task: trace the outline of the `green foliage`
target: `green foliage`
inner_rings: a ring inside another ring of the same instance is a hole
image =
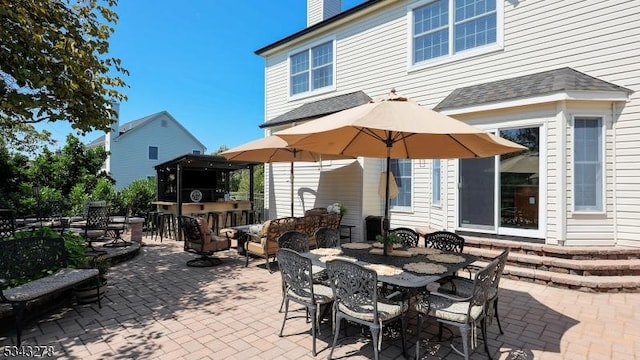
[[[83,214],[84,210],[85,203],[89,200],[89,194],[86,192],[84,184],[79,183],[74,186],[69,194],[69,199],[70,209],[69,213],[76,215]]]
[[[387,243],[393,244],[397,244],[400,243],[400,238],[394,233],[388,233],[387,236]],[[375,242],[384,243],[384,236],[380,234],[377,234],[375,240],[377,241]]]
[[[242,170],[240,171],[236,171],[232,174],[231,181],[231,192],[240,192],[249,193],[249,170]],[[254,166],[254,193],[263,193],[264,189],[264,164]]]
[[[117,4],[117,0],[94,1],[72,0],[37,1],[33,0],[0,0],[0,103],[0,139],[17,148],[27,149],[34,144],[34,140],[49,138],[49,132],[37,132],[32,124],[42,122],[67,121],[81,134],[95,130],[107,131],[110,126],[112,113],[109,105],[114,101],[123,101],[127,97],[118,90],[127,86],[120,76],[128,74],[120,59],[108,56],[109,39],[119,18],[113,9]]]
[[[99,274],[103,276],[106,275],[109,270],[111,265],[110,261],[102,256],[99,256],[95,257],[90,257],[88,260],[87,268],[99,269]]]
[[[151,178],[147,179],[142,179],[136,180],[122,190],[121,195],[123,202],[130,210],[132,216],[144,216],[149,211],[153,210],[154,206],[151,202],[155,200],[157,184],[155,178]]]
[[[117,194],[115,190],[114,185],[112,182],[105,178],[98,178],[96,183],[91,192],[90,199],[94,201],[99,200],[105,200],[108,206],[113,206],[116,201]]]

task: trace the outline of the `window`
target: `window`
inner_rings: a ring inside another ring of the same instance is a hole
[[[438,0],[429,2],[412,10],[412,46],[413,50],[412,59],[413,64],[449,55],[490,44],[497,43],[497,0]]]
[[[390,207],[393,209],[404,209],[412,207],[412,198],[411,194],[412,188],[412,164],[411,160],[405,159],[397,159],[399,160],[392,159],[390,163],[391,172],[394,176],[398,189],[398,196],[395,198],[390,200]]]
[[[334,56],[333,41],[329,41],[313,47],[309,48],[290,56],[289,67],[290,65],[290,94],[295,95],[313,91],[319,89],[333,86],[334,82],[333,78],[334,70]]]
[[[436,159],[432,161],[432,205],[441,205],[441,160]]]
[[[194,150],[193,149],[192,154],[199,155],[201,154],[201,151],[199,150]]]
[[[602,117],[576,117],[574,120],[574,191],[574,207],[575,211],[603,211],[604,183],[603,178],[604,174],[603,163],[603,138]]]
[[[156,146],[149,146],[148,149],[148,159],[151,160],[158,160],[158,147]]]

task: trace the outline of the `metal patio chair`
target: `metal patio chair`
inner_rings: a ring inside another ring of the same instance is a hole
[[[417,247],[419,240],[419,234],[415,231],[409,228],[403,227],[392,229],[388,232],[395,234],[398,238],[403,247]]]
[[[322,227],[315,231],[314,236],[315,241],[316,245],[316,248],[332,248],[340,246],[340,231],[337,229],[333,229],[326,227]]]
[[[477,323],[480,322],[485,351],[491,359],[487,343],[486,328],[486,309],[488,293],[496,273],[498,265],[498,260],[494,260],[476,274],[470,296],[460,297],[438,292],[432,292],[418,299],[413,305],[418,314],[417,332],[418,338],[416,345],[416,358],[420,358],[420,333],[422,329],[423,316],[429,316],[439,322],[439,337],[441,341],[443,324],[458,327],[462,338],[463,351],[461,351],[451,344],[453,350],[468,360],[472,350],[476,348],[477,332]]]
[[[408,309],[407,301],[394,301],[378,296],[378,284],[377,273],[353,262],[341,260],[327,261],[327,268],[334,297],[334,321],[335,330],[333,344],[328,358],[331,359],[335,347],[337,343],[342,318],[369,327],[372,335],[372,342],[374,349],[374,358],[378,360],[378,354],[381,348],[382,336],[382,327],[389,322],[400,320],[402,328],[401,332],[403,351],[406,359],[406,328],[407,322],[406,313]]]
[[[500,333],[500,334],[504,334],[500,321],[498,310],[498,297],[500,280],[506,264],[509,252],[509,248],[505,250],[492,260],[497,262],[497,269],[488,292],[487,297],[486,315],[489,321],[494,317],[496,318]],[[462,278],[456,278],[451,281],[452,288],[449,288],[447,284],[442,286],[443,291],[448,289],[452,291],[455,289],[455,294],[461,296],[467,297],[472,295],[473,291],[473,280]]]
[[[311,330],[313,339],[312,354],[316,357],[316,334],[319,333],[319,325],[322,317],[321,310],[322,305],[330,304],[333,300],[333,293],[330,287],[320,284],[314,283],[312,275],[312,268],[311,259],[305,257],[290,249],[280,248],[277,252],[279,266],[282,279],[284,302],[284,316],[282,325],[279,336],[282,337],[286,321],[288,320],[289,302],[292,301],[305,306],[308,315],[310,315],[312,326]]]

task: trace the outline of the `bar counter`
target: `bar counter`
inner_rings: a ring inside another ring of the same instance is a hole
[[[239,200],[237,201],[231,200],[229,201],[208,202],[188,203],[182,203],[182,215],[188,215],[195,213],[205,214],[210,211],[226,212],[236,210],[251,210],[251,201]],[[157,201],[151,203],[157,206],[158,211],[172,213],[177,216],[178,214],[178,202]]]

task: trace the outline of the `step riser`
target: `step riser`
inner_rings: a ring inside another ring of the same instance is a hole
[[[626,248],[589,248],[583,247],[577,248],[490,239],[473,238],[465,239],[465,245],[464,252],[478,256],[480,261],[475,265],[481,266],[485,265],[506,248],[511,249],[503,276],[517,280],[590,292],[627,292],[640,293],[640,249]]]
[[[578,275],[583,276],[640,276],[640,268],[633,266],[632,267],[626,266],[603,266],[599,268],[587,268],[579,269],[570,267],[558,266],[552,266],[542,263],[536,264],[514,260],[510,257],[507,262],[508,265],[524,268],[537,270],[548,271],[557,273]],[[492,257],[479,255],[480,261],[489,262],[492,258]],[[466,249],[465,252],[471,253],[477,255],[472,249]]]

